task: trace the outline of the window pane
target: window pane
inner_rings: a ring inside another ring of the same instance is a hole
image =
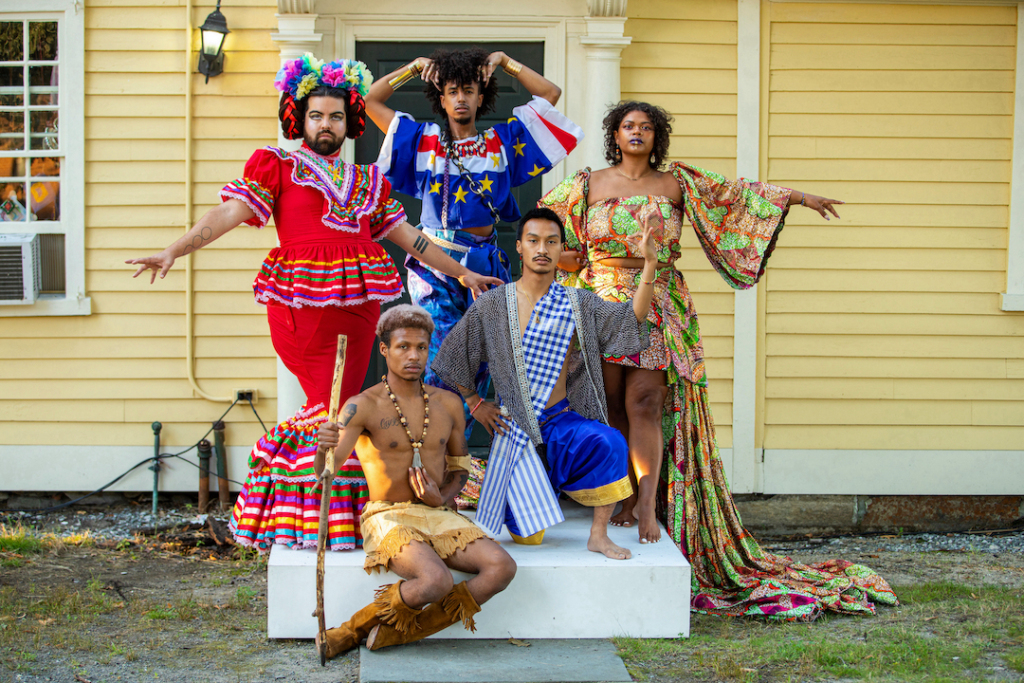
[[[23,221],[28,217],[24,207],[24,183],[5,183],[0,185],[0,221]]]
[[[41,256],[41,272],[42,278],[41,293],[54,294],[65,294],[65,243],[63,234],[41,234],[40,238]]]
[[[24,138],[25,112],[0,111],[0,150],[20,150],[24,149]]]
[[[44,66],[38,67],[34,66],[29,69],[30,86],[29,90],[31,105],[58,105],[58,70],[56,66]]]
[[[18,61],[22,60],[24,56],[23,27],[23,22],[18,21],[14,22],[0,22],[0,61]]]
[[[31,60],[57,60],[58,46],[57,22],[29,22],[29,52]]]
[[[53,65],[47,65],[45,66],[30,66],[30,86],[57,86],[57,68]]]
[[[33,177],[57,177],[60,173],[60,165],[61,159],[57,157],[38,157],[31,160],[30,172]]]
[[[24,103],[23,92],[11,93],[9,92],[4,94],[4,89],[0,87],[0,107],[9,106],[23,106]],[[18,88],[19,92],[22,88]],[[13,90],[14,88],[8,89]]]
[[[30,131],[31,143],[30,149],[37,150],[54,150],[59,148],[58,111],[31,111],[31,127]]]
[[[30,183],[31,211],[35,220],[48,221],[55,221],[60,219],[59,183],[51,180],[46,182],[34,182]]]
[[[0,178],[18,178],[24,176],[25,164],[25,159],[21,157],[8,157],[4,158],[0,158]]]
[[[24,69],[20,66],[2,66],[0,69],[0,91],[11,94],[21,91],[24,85]]]

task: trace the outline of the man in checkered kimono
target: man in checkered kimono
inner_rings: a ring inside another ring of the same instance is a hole
[[[646,319],[658,261],[651,229],[645,229],[641,245],[646,260],[636,298],[630,303],[609,302],[588,291],[564,287],[553,280],[565,237],[559,216],[545,207],[525,213],[518,226],[516,249],[523,261],[522,279],[482,294],[444,340],[432,369],[449,385],[458,387],[474,417],[494,435],[475,522],[494,535],[505,525],[517,543],[540,544],[545,529],[564,520],[557,498],[559,490],[580,504],[595,508],[588,549],[615,559],[629,559],[631,552],[610,542],[606,529],[616,503],[630,495],[626,440],[608,424],[601,364],[601,354],[637,354],[648,346]],[[496,405],[484,400],[473,391],[473,379],[480,365],[488,362],[498,397]]]

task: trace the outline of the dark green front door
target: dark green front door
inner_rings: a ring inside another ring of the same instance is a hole
[[[418,57],[428,56],[439,47],[458,49],[473,47],[473,43],[427,42],[359,42],[356,46],[356,59],[364,62],[377,79]],[[482,130],[508,119],[513,108],[529,101],[532,96],[519,82],[499,69],[495,74],[499,85],[499,97],[496,110],[477,121],[478,129]],[[418,121],[440,121],[434,116],[430,103],[423,94],[423,82],[415,78],[393,94],[387,103],[392,109],[410,114]],[[544,43],[512,43],[503,45],[479,44],[485,49],[502,49],[515,59],[539,73],[543,73]],[[385,135],[371,121],[367,121],[366,132],[355,142],[355,162],[361,164],[372,163],[376,160]],[[514,278],[519,276],[520,267],[515,251],[515,224],[499,223],[497,227],[499,246],[509,254]],[[542,195],[540,177],[512,191],[521,211],[534,207]],[[383,357],[375,350],[364,383],[364,388],[374,385],[386,370]],[[405,209],[411,224],[418,225],[421,206],[420,201],[402,193],[394,193]],[[394,260],[404,281],[407,276],[404,266],[405,252],[385,240],[384,245]],[[483,429],[477,425],[469,442],[472,447],[487,446],[487,436]],[[393,303],[410,303],[407,291],[400,301]]]

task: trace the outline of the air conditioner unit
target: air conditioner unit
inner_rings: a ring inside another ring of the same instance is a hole
[[[0,305],[20,305],[33,304],[38,296],[42,285],[40,237],[36,234],[0,234]]]

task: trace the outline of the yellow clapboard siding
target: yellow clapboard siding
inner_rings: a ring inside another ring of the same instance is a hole
[[[150,27],[146,29],[127,30],[123,29],[93,28],[85,33],[85,48],[87,52],[96,50],[109,51],[113,50],[131,52],[137,51],[142,47],[156,51],[183,51],[185,47],[185,40],[184,31]],[[90,12],[95,7],[95,3],[90,2]],[[152,6],[157,3],[146,3]]]
[[[684,65],[688,68],[707,69],[736,68],[736,51],[735,44],[718,45],[698,44],[654,43],[644,43],[638,42],[628,46],[622,53],[622,66],[628,68],[660,68],[667,64],[675,64]]]
[[[732,380],[733,374],[733,363],[731,357],[706,357],[706,371],[709,378],[710,393],[717,394],[723,391],[720,387],[726,380]],[[731,381],[730,381],[728,395],[731,396]]]
[[[48,400],[0,400],[0,413],[4,422],[52,422],[61,420],[73,415],[73,419],[99,423],[125,421],[125,401],[116,399],[112,400],[57,400],[52,398]],[[55,396],[63,396],[59,393]]]
[[[986,401],[972,401],[972,425],[1013,426],[1024,426],[1024,402]]]
[[[152,314],[148,315],[131,315],[110,314],[94,317],[46,318],[42,317],[17,319],[17,324],[6,324],[0,328],[0,338],[60,338],[67,339],[97,337],[136,337],[143,338],[176,336],[184,333],[183,320],[182,316]],[[124,276],[129,279],[132,271],[128,271]]]
[[[996,45],[1013,47],[1016,43],[1016,28],[1011,25],[1000,26],[984,25],[979,26],[911,24],[871,24],[865,23],[849,24],[827,23],[786,23],[777,21],[772,24],[771,37],[773,44],[818,44],[829,41],[832,36],[840,35],[843,44],[884,45],[968,45],[983,46]]]
[[[183,178],[184,172],[184,163],[173,161],[115,161],[109,162],[93,161],[87,165],[86,176],[86,183],[108,183],[127,184],[135,182],[138,178],[146,178],[148,182],[173,183]]]
[[[227,409],[229,404],[214,407],[207,401],[200,399],[136,400],[126,401],[124,407],[124,418],[126,422],[151,422],[155,420],[172,423],[197,423],[206,420],[212,421]],[[226,418],[233,426],[245,423],[258,423],[257,417],[246,403],[244,407],[240,405],[233,408]],[[257,403],[257,411],[263,413]]]
[[[140,224],[124,227],[95,227],[89,230],[86,239],[86,247],[92,249],[146,249],[156,245],[170,244],[184,233],[184,227],[179,224],[167,227],[160,226],[154,227]],[[206,248],[242,247],[263,249],[267,251],[276,246],[275,232],[271,230],[257,230],[246,225],[236,228]],[[97,221],[96,225],[106,225]]]
[[[253,306],[251,309],[247,307],[245,312],[231,315],[195,315],[195,332],[198,337],[202,336],[221,337],[250,336],[263,337],[268,335],[265,308]]]
[[[1014,75],[1012,71],[971,70],[953,71],[885,71],[858,69],[852,64],[848,70],[828,72],[829,91],[838,92],[877,92],[881,91],[902,92],[1014,92]],[[822,75],[813,64],[808,64],[806,68],[772,73],[770,81],[773,92],[784,92],[789,91],[806,92],[808,83],[816,82]]]
[[[128,52],[120,51],[90,51],[86,53],[85,70],[91,73],[103,72],[110,73],[123,73],[129,71],[152,73],[179,73],[183,70],[184,56],[180,51],[137,50]]]
[[[1024,378],[1024,359],[1006,359],[1006,376],[1009,378],[1017,378],[1019,379]]]
[[[92,29],[125,29],[144,30],[153,28],[179,30],[185,28],[186,22],[185,11],[183,7],[168,7],[136,6],[127,11],[123,8],[97,7],[90,7],[85,16],[86,32]]]
[[[795,291],[852,291],[875,292],[925,292],[929,291],[963,293],[997,292],[1005,283],[1005,273],[961,271],[949,273],[923,271],[915,272],[912,278],[902,271],[854,271],[805,269],[800,271],[780,269],[771,273],[768,282],[768,290]]]
[[[862,229],[872,227],[885,227],[889,235],[875,243],[889,247],[895,247],[891,240],[907,239],[902,233],[907,232],[915,242],[906,246],[918,249],[924,246],[952,247],[932,236],[930,230],[957,229],[963,234],[956,242],[969,241],[973,233],[978,232],[983,240],[990,230],[1001,230],[1001,245],[994,247],[1005,249],[1005,228],[1008,218],[1008,208],[1004,205],[982,205],[962,204],[941,206],[886,204],[865,204],[849,202],[846,206],[837,206],[841,219],[835,223],[825,222],[815,211],[793,211],[787,218],[786,227],[860,236],[859,245],[868,246],[871,242],[866,231],[862,234]],[[800,189],[818,189],[816,181],[810,180],[800,185]],[[784,241],[788,245],[803,245],[798,241],[792,241],[788,233]],[[961,203],[970,200],[961,197]]]
[[[86,141],[86,162],[99,161],[146,161],[157,159],[168,161],[180,161],[184,159],[184,140],[120,140],[99,139]],[[95,99],[91,97],[87,101]]]
[[[982,110],[988,115],[1012,116],[1014,105],[1012,93],[962,93],[940,92],[930,93],[858,92],[810,92],[776,92],[771,95],[769,105],[771,113],[833,113],[856,114],[960,114],[973,115]]]
[[[161,118],[152,118],[126,119],[118,117],[91,117],[86,119],[86,139],[155,139],[159,140],[182,139],[184,132],[184,119],[167,117]]]
[[[837,270],[938,271],[948,272],[965,271],[992,271],[1005,272],[1005,250],[987,250],[977,249],[967,250],[945,249],[933,247],[934,242],[923,245],[927,248],[927,258],[922,260],[921,247],[904,249],[881,246],[877,248],[845,248],[839,255],[834,248],[805,248],[793,247],[778,251],[772,258],[773,274],[780,270],[803,269],[807,267],[827,263]]]
[[[769,398],[804,399],[865,399],[878,400],[894,398],[894,379],[888,378],[770,378],[765,385],[765,395]]]
[[[972,183],[966,180],[958,183],[854,181],[831,181],[814,179],[811,186],[807,186],[808,191],[834,198],[840,198],[850,204],[890,204],[925,205],[929,204],[954,205],[961,204],[966,197],[980,205],[1009,205],[1009,182],[999,183]],[[784,184],[789,181],[785,179],[771,179],[777,183]]]
[[[237,240],[232,244],[225,243],[218,248],[216,243],[192,254],[195,268],[216,268],[228,270],[248,270],[254,274],[258,271],[262,262],[266,255],[266,250],[241,248]],[[137,251],[91,249],[86,254],[86,267],[90,270],[122,270],[125,266],[124,261],[138,256]]]
[[[251,288],[241,291],[198,291],[195,295],[194,311],[198,314],[221,315],[233,315],[241,313],[261,315],[265,314],[265,307],[256,303]]]
[[[131,112],[131,116],[139,118],[158,117],[179,117],[184,116],[185,101],[183,96],[168,95],[164,96],[154,95],[138,96],[116,95],[97,95],[87,98],[86,117],[118,117],[125,112]]]
[[[91,285],[89,289],[92,300],[92,315],[100,315],[112,313],[121,314],[149,314],[155,311],[159,311],[164,314],[185,314],[185,301],[183,293],[179,292],[153,291],[132,292],[118,291],[105,291]],[[142,354],[149,352],[141,349]]]
[[[770,140],[769,156],[774,159],[811,159],[815,158],[834,159],[957,159],[1010,160],[1012,156],[1012,141],[1008,139],[985,139],[913,138],[891,139],[816,137],[775,137]]]
[[[791,69],[806,69],[810,65],[819,70],[845,70],[855,63],[858,68],[878,70],[1014,70],[1015,48],[1006,46],[952,46],[852,45],[829,44],[825,45],[772,45],[772,71]]]
[[[819,178],[823,180],[874,180],[883,179],[903,181],[938,182],[954,182],[968,176],[975,182],[1004,182],[1009,179],[1010,161],[956,160],[899,160],[891,159],[882,161],[855,159],[834,160],[830,159],[774,159],[769,164],[769,175],[773,178]]]
[[[825,223],[816,215],[809,213],[809,223],[801,224],[787,219],[784,237],[780,237],[780,245],[787,247],[821,247],[844,248],[874,245],[896,248],[908,248],[919,249],[933,245],[951,249],[1005,249],[1007,234],[1005,223],[1007,208],[1003,206],[969,207],[955,205],[943,207],[885,205],[884,210],[892,220],[879,227],[864,225],[871,217],[870,207],[849,204],[838,208],[843,217],[841,221]],[[925,223],[925,217],[933,215],[937,223],[948,222],[944,211],[954,216],[963,215],[964,221],[948,220],[952,224],[958,226],[970,224],[971,228],[921,225],[914,229],[916,223]],[[980,209],[980,216],[994,220],[1001,212],[1004,219],[999,227],[975,227],[975,211]],[[847,229],[846,224],[851,222],[851,212],[858,218],[856,227]]]
[[[10,379],[0,380],[0,395],[10,400],[52,400],[56,395],[67,400],[121,399],[125,400],[138,399],[187,399],[196,397],[187,380],[161,379],[33,379],[28,380]],[[276,398],[276,379],[244,379],[245,386],[240,386],[238,379],[218,380],[206,378],[202,383],[203,390],[215,395],[227,396],[236,388],[255,388],[258,392],[257,408],[263,415],[266,403]]]
[[[1024,346],[1019,339],[1010,337],[978,336],[966,341],[963,337],[934,335],[874,336],[810,334],[769,334],[765,337],[769,356],[921,358],[966,359],[990,359],[1024,358]]]
[[[221,161],[230,159],[237,160],[238,164],[235,176],[240,175],[244,167],[244,163],[256,150],[268,145],[276,145],[276,140],[270,140],[263,144],[255,144],[251,141],[245,140],[195,140],[194,145],[194,158],[197,162],[210,161]],[[271,118],[276,121],[276,112]]]
[[[639,43],[728,44],[735,44],[737,28],[735,21],[713,21],[703,20],[697,21],[673,19],[665,17],[647,19],[630,17],[625,24],[625,35],[632,37],[634,44]]]
[[[91,183],[86,186],[86,206],[148,206],[155,205],[172,206],[182,204],[184,200],[184,183],[133,183],[129,188],[122,184],[109,184]]]
[[[278,97],[279,93],[273,88],[273,80],[269,73],[235,73],[230,66],[226,63],[224,75],[205,83],[205,77],[197,72],[193,74],[193,92],[200,92],[212,96],[243,96],[247,97],[260,96]]]
[[[48,423],[46,429],[27,429],[25,425],[15,422],[0,422],[0,443],[6,444],[65,445],[72,444],[78,446],[93,445],[104,446],[141,445],[152,447],[153,433],[149,422],[116,424],[84,422],[57,422]],[[161,435],[161,443],[164,449],[171,451],[193,445],[210,427],[210,422],[219,415],[214,407],[208,420],[194,423],[165,423]],[[225,432],[226,445],[251,447],[264,433],[259,423],[238,423],[228,422]],[[179,467],[186,471],[199,471],[178,460],[170,459],[164,461],[164,467]],[[243,482],[246,472],[229,472],[229,477]],[[185,456],[194,463],[197,456],[192,452]],[[125,468],[130,467],[135,462],[125,461]]]
[[[142,243],[156,247],[161,239],[155,236],[161,229],[172,226],[180,228],[179,237],[184,231],[184,205],[172,206],[150,205],[133,207],[125,206],[87,206],[85,213],[87,225],[96,226],[131,228],[135,231]],[[155,232],[153,237],[147,236],[151,229]]]
[[[664,93],[668,90],[674,90],[673,83],[684,83],[687,91],[697,93],[722,94],[737,94],[736,69],[699,69],[645,68],[624,68],[620,71],[621,91],[637,93]]]
[[[273,143],[276,139],[277,121],[263,118],[245,119],[219,118],[208,118],[195,119],[193,126],[193,133],[196,139],[245,139],[254,140],[253,151],[265,144]]]
[[[874,137],[897,137],[1010,138],[1012,134],[1012,116],[964,115],[880,115],[858,114],[776,114],[771,117],[769,124],[769,135],[813,135],[827,137],[831,135]]]
[[[171,379],[184,379],[186,375],[185,361],[170,359],[90,359],[85,361],[69,360],[40,360],[28,359],[15,364],[7,363],[0,370],[0,378],[7,379],[58,378],[63,377],[83,379],[90,378],[102,379],[111,378],[131,379],[137,377],[149,377]],[[196,359],[196,378],[236,378],[240,377],[271,378],[276,377],[276,359],[243,359],[219,358],[215,359]]]
[[[193,113],[195,117],[222,118],[264,118],[276,122],[279,103],[278,97],[272,96],[254,96],[250,97],[242,96],[218,96],[198,95],[193,98]],[[247,154],[239,158],[247,158]]]
[[[818,24],[823,23],[862,24],[900,24],[1001,25],[1014,26],[1016,21],[1016,8],[1012,6],[993,7],[970,3],[959,5],[916,5],[896,3],[863,4],[857,3],[779,3],[771,8],[773,22]]]
[[[894,398],[903,399],[945,400],[950,399],[984,401],[1001,401],[1016,402],[1019,410],[1021,401],[1024,401],[1024,380],[1016,379],[995,380],[991,379],[954,379],[894,378]]]
[[[1005,315],[1000,308],[999,295],[992,293],[971,294],[922,292],[908,293],[880,292],[773,292],[767,303],[767,313],[772,314],[799,313],[814,314],[820,313],[915,314]]]
[[[1010,361],[1000,358],[981,359],[977,358],[925,358],[913,357],[895,358],[878,355],[871,357],[807,357],[771,355],[766,359],[766,373],[769,378],[802,377],[852,377],[916,379],[920,378],[1003,379],[1009,376],[1007,369]]]
[[[86,73],[85,84],[86,95],[110,95],[127,94],[150,95],[184,95],[185,79],[181,73],[140,73],[128,72],[119,74],[111,73]],[[197,73],[193,79],[194,92],[198,90],[208,95],[272,96],[276,93],[271,78],[264,74],[227,74],[212,80],[207,84],[202,83],[205,77]]]
[[[833,425],[838,427],[845,425],[919,425],[923,426],[940,425],[971,425],[971,401],[953,400],[942,401],[876,400],[775,399],[769,403],[766,412],[766,424],[819,425]]]
[[[148,338],[140,344],[135,337],[121,338],[83,338],[61,339],[33,338],[0,339],[0,354],[7,358],[22,359],[66,359],[71,358],[79,361],[102,358],[112,359],[123,358],[185,358],[184,335],[177,337],[166,337]]]
[[[736,21],[736,4],[734,0],[631,0],[627,6],[627,13],[630,18],[673,19],[682,19],[704,21]]]
[[[966,425],[929,425],[926,430],[917,425],[904,426],[884,425],[868,426],[806,425],[766,425],[765,430],[765,448],[879,450],[1019,450],[1020,443],[1024,442],[1024,428],[1000,426],[996,427],[981,427]],[[849,467],[856,468],[857,462],[852,458]]]
[[[974,337],[979,336],[1009,336],[1024,337],[1024,318],[1001,315],[974,315],[910,314],[902,312],[886,314],[816,313],[776,313],[767,318],[767,333],[785,334],[862,335],[933,335]]]

